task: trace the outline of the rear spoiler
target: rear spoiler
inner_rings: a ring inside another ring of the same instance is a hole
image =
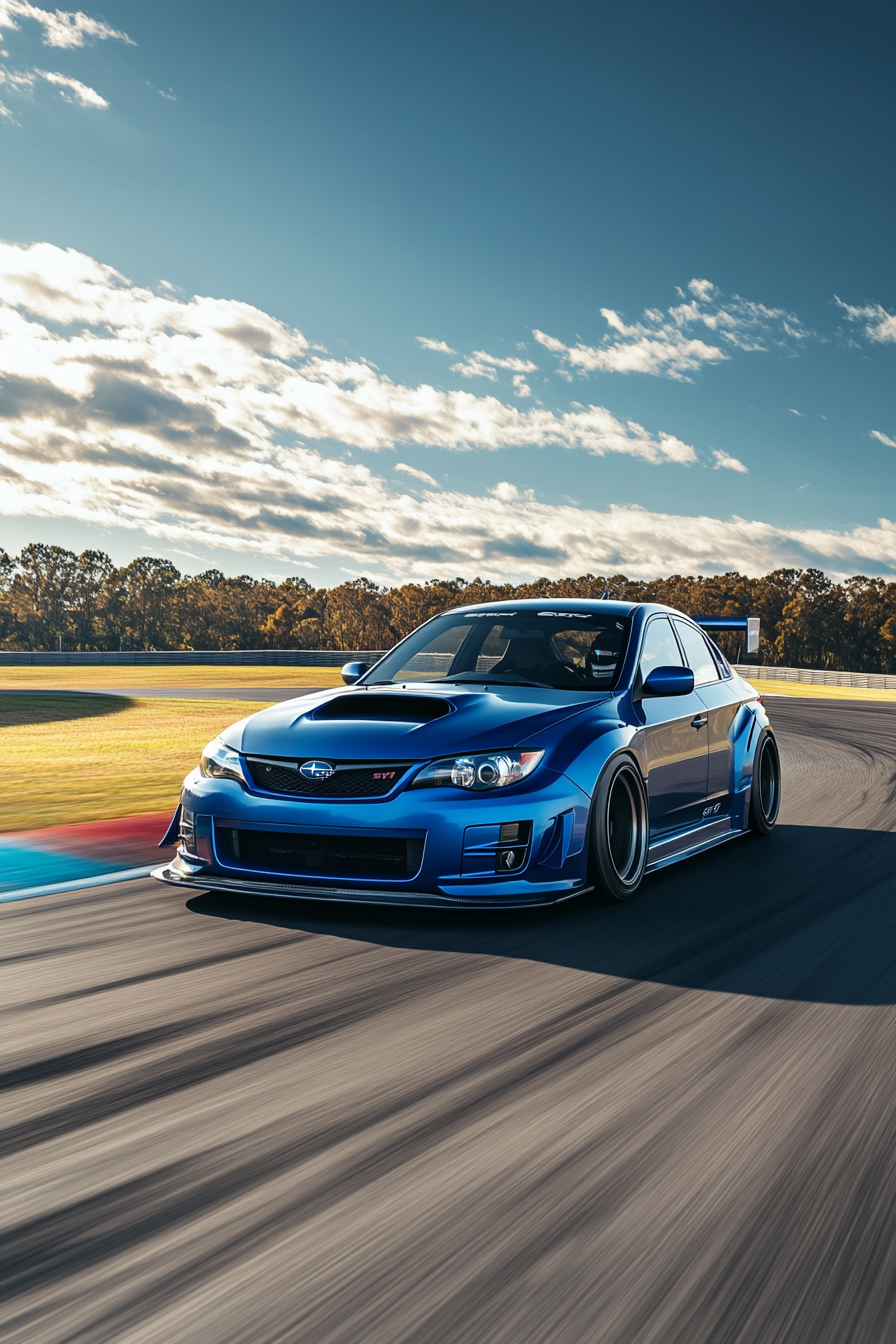
[[[708,617],[698,616],[692,618],[695,624],[708,631],[727,632],[737,632],[745,635],[745,650],[746,654],[758,652],[759,646],[760,619],[753,617]]]

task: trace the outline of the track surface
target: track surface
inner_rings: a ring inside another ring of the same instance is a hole
[[[890,706],[783,700],[770,707],[784,753],[786,800],[781,825],[767,841],[740,841],[650,879],[631,905],[507,915],[381,911],[185,896],[146,880],[2,908],[5,1179],[0,1204],[6,1341],[187,1341],[191,1344],[386,1344],[461,1341],[482,1344],[888,1344],[895,1339],[893,1154],[896,716]]]

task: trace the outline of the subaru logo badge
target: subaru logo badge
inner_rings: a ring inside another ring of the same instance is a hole
[[[317,760],[311,760],[304,763],[300,766],[299,773],[305,778],[317,781],[324,781],[330,778],[335,772],[334,766],[326,762]]]

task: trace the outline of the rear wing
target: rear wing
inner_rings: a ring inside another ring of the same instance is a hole
[[[759,652],[760,619],[753,617],[710,617],[698,616],[692,618],[695,624],[708,631],[727,632],[738,632],[745,636],[744,650],[747,654]]]

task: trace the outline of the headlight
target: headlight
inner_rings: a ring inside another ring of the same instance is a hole
[[[544,750],[526,752],[510,751],[465,755],[433,762],[416,776],[410,787],[439,787],[450,786],[473,791],[495,790],[517,783],[532,773],[544,756]]]
[[[200,771],[203,776],[216,779],[234,779],[246,786],[246,780],[242,770],[239,754],[227,746],[219,736],[208,744],[203,751],[200,760]]]

